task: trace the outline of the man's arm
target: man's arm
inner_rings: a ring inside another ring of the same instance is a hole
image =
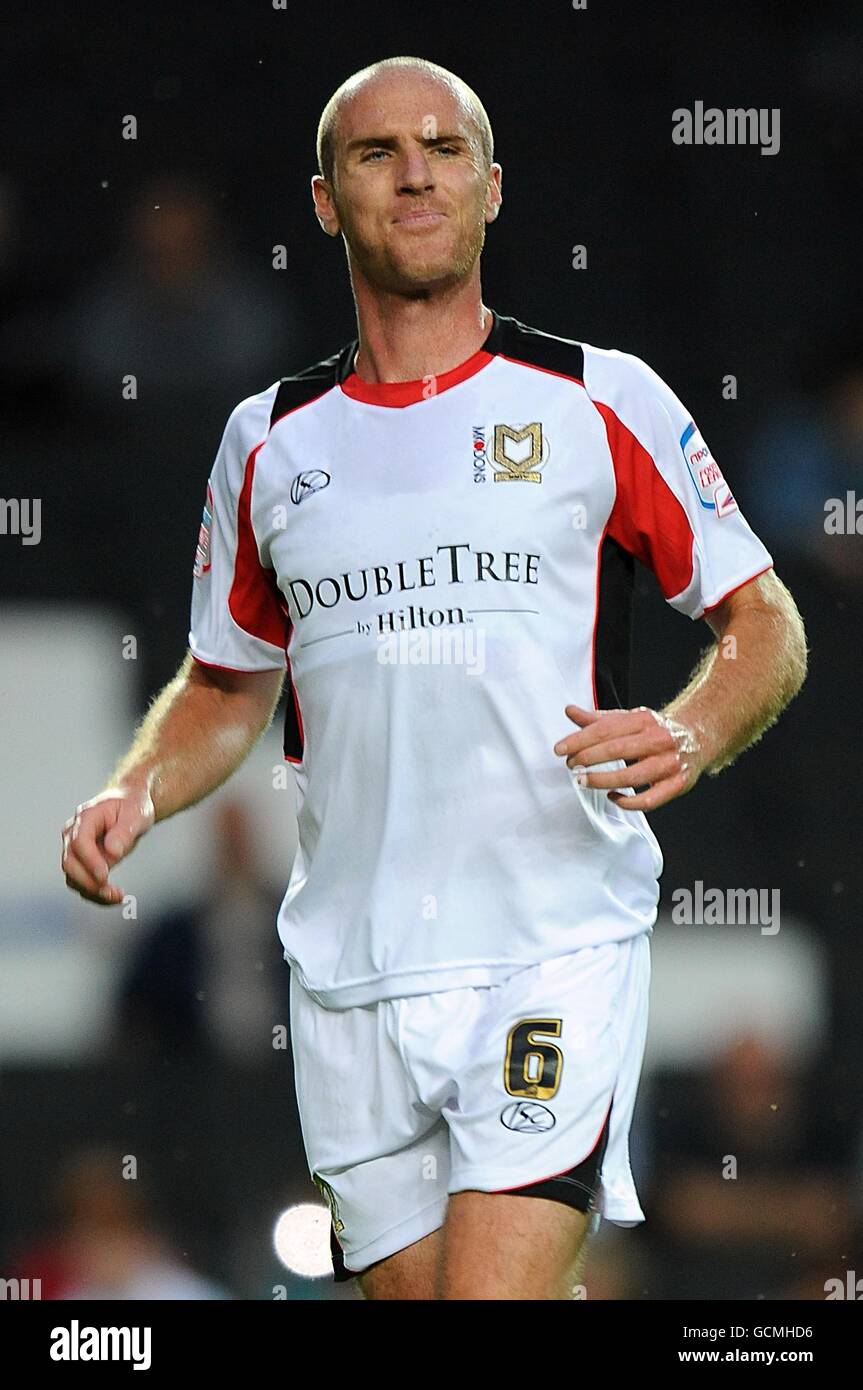
[[[718,642],[704,654],[684,690],[661,711],[693,729],[701,746],[702,770],[715,776],[771,727],[802,685],[807,672],[807,651],[803,621],[790,592],[772,570],[743,586],[705,617]]]
[[[189,652],[175,677],[158,695],[145,716],[130,747],[116,767],[103,792],[82,804],[64,825],[62,865],[68,886],[92,902],[111,905],[122,901],[123,890],[107,881],[111,867],[128,854],[152,824],[198,802],[223,783],[242,762],[271,721],[284,683],[285,671],[238,672],[202,665]]]
[[[718,640],[702,658],[684,690],[658,713],[643,706],[631,711],[589,711],[570,704],[564,712],[583,729],[558,741],[554,749],[573,768],[584,769],[582,785],[609,789],[650,785],[635,796],[612,790],[609,798],[626,810],[652,810],[691,789],[702,772],[719,773],[768,729],[802,686],[807,670],[807,651],[803,621],[789,591],[771,569],[743,586],[705,617]],[[591,764],[623,758],[631,765],[623,769],[590,773]]]

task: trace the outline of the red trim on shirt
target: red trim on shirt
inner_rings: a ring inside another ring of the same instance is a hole
[[[617,483],[617,494],[607,528],[614,539],[654,572],[666,599],[674,598],[690,585],[693,575],[692,557],[694,537],[685,509],[660,473],[651,455],[608,405],[593,401],[604,420]]]
[[[264,441],[251,452],[247,461],[243,484],[237,503],[237,546],[233,581],[228,599],[229,612],[239,627],[250,635],[286,651],[287,637],[291,623],[286,601],[277,584],[275,572],[262,566],[251,521],[251,497],[256,457]]]
[[[254,674],[263,673],[270,670],[278,670],[278,668],[239,668],[221,663],[207,661],[201,658],[192,651],[192,656],[197,663],[208,668],[243,674]]]
[[[454,368],[444,373],[434,374],[415,380],[400,382],[370,382],[360,378],[353,370],[341,385],[342,391],[353,399],[371,404],[392,407],[402,407],[435,396],[475,374],[493,360],[494,354],[480,348],[476,353]]]
[[[729,590],[719,599],[714,603],[709,606],[704,608],[703,613],[705,614],[713,611],[725,601],[729,597],[750,582],[764,573],[774,568],[773,561],[761,569]]]

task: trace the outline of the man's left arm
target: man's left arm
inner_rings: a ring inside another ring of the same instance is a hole
[[[772,569],[747,582],[704,615],[715,636],[715,644],[703,655],[685,688],[659,712],[641,706],[633,710],[593,711],[569,704],[565,712],[581,730],[563,738],[553,748],[577,774],[580,784],[608,790],[611,801],[626,810],[651,811],[690,790],[703,771],[715,775],[762,736],[801,688],[807,672],[807,648],[803,621],[791,594]],[[591,773],[591,765],[624,758],[628,767]],[[618,789],[645,787],[635,795]]]

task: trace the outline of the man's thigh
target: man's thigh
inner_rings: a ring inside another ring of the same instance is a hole
[[[443,1241],[443,1229],[439,1228],[421,1239],[376,1262],[357,1276],[357,1282],[364,1297],[370,1300],[432,1300],[438,1297],[439,1274]]]
[[[529,1300],[570,1299],[581,1270],[590,1215],[561,1202],[540,1197],[525,1198],[499,1193],[465,1190],[450,1195],[440,1254],[437,1297],[444,1299]]]
[[[403,1300],[472,1299],[499,1300],[569,1299],[582,1266],[589,1215],[559,1202],[542,1198],[521,1199],[498,1193],[463,1191],[450,1196],[445,1225],[420,1240],[373,1264],[356,1278],[364,1298],[371,1300]]]

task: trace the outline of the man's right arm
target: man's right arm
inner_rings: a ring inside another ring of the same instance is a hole
[[[152,824],[198,802],[229,778],[270,724],[282,690],[286,671],[277,669],[243,672],[203,665],[188,653],[177,675],[158,695],[144,718],[127,753],[120,760],[104,790],[80,806],[64,826],[62,865],[68,886],[88,900],[107,906],[123,901],[123,890],[107,881],[111,868],[129,853]]]

